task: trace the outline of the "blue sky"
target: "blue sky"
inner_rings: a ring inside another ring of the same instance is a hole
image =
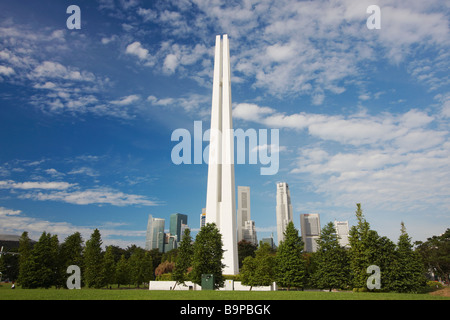
[[[95,227],[100,229],[104,244],[143,246],[148,215],[165,218],[167,230],[170,213],[178,212],[188,214],[188,224],[196,234],[199,227],[199,216],[206,201],[207,164],[176,165],[171,161],[172,132],[179,127],[193,132],[194,121],[202,121],[204,131],[209,127],[211,102],[214,43],[216,34],[228,34],[230,39],[234,128],[280,129],[279,170],[275,175],[260,175],[260,165],[235,165],[236,185],[250,186],[252,213],[260,239],[276,232],[276,181],[289,183],[294,211],[294,224],[299,228],[299,213],[319,213],[322,225],[336,219],[354,221],[355,204],[360,202],[372,228],[396,241],[403,220],[413,240],[423,240],[450,227],[450,151],[449,130],[450,108],[450,7],[447,1],[208,1],[198,0],[164,1],[115,0],[83,1],[1,1],[0,7],[0,233],[17,234],[27,231],[36,240],[43,231],[58,234],[60,241],[77,230],[87,240]],[[81,8],[81,29],[68,29],[66,8],[73,3]],[[381,29],[368,29],[366,8],[374,3],[381,8]]]

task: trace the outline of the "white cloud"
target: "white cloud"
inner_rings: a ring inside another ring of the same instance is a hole
[[[92,189],[81,191],[66,191],[46,193],[40,192],[29,193],[19,196],[24,199],[30,199],[42,201],[59,201],[73,204],[82,205],[95,204],[99,205],[108,204],[115,206],[142,205],[147,206],[155,206],[160,204],[155,201],[149,200],[144,196],[125,193],[107,188],[98,188],[96,189]]]
[[[64,190],[77,185],[65,182],[36,182],[32,181],[24,182],[15,182],[12,180],[4,180],[0,182],[0,189],[19,189],[23,190],[36,189],[41,189],[52,190],[50,189],[59,190]]]
[[[60,172],[53,168],[48,169],[44,170],[45,172],[53,177],[60,177],[65,175],[64,173]]]
[[[15,210],[4,208],[5,207],[0,207],[0,217],[3,216],[12,216],[21,214],[21,210]]]
[[[304,113],[288,114],[281,113],[269,108],[243,104],[235,107],[233,117],[273,127],[299,130],[303,130],[317,140],[306,140],[310,144],[300,148],[297,160],[290,165],[290,172],[308,178],[315,193],[324,195],[335,206],[346,206],[360,201],[374,207],[404,211],[424,210],[431,205],[444,209],[450,205],[450,201],[447,196],[450,192],[450,161],[449,131],[434,126],[438,118],[424,111],[413,109],[398,114],[384,113],[370,115],[362,113],[347,116]],[[337,149],[329,146],[331,142],[339,144]]]
[[[121,228],[126,223],[111,223],[105,222],[101,225],[93,226],[89,226],[75,225],[71,223],[65,222],[52,221],[40,218],[31,217],[25,214],[20,210],[16,210],[0,207],[0,233],[5,234],[14,234],[19,235],[26,231],[31,239],[37,241],[44,231],[58,236],[58,240],[62,242],[70,235],[79,231],[84,241],[89,239],[94,229],[97,228],[101,231],[103,246],[112,245],[118,245],[122,247],[126,247],[132,244],[143,246],[144,244],[136,241],[133,239],[145,237],[145,231],[139,230],[128,230]],[[117,239],[117,237],[122,237],[122,239]],[[131,238],[129,241],[127,238]]]
[[[9,67],[7,67],[0,65],[0,75],[8,76],[14,74],[15,72],[13,68]]]
[[[148,50],[142,47],[141,43],[137,41],[135,41],[127,46],[125,53],[136,56],[142,61],[147,61],[148,63],[152,55],[150,55]]]
[[[82,167],[80,168],[74,169],[67,173],[70,174],[82,174],[87,175],[93,177],[95,177],[99,175],[94,169],[87,167]]]
[[[95,76],[91,72],[81,71],[71,67],[67,67],[57,62],[49,61],[45,61],[35,67],[34,71],[30,75],[30,77],[38,79],[41,78],[59,78],[67,80],[83,81],[87,81],[91,82],[96,80]]]
[[[150,9],[138,8],[138,12],[137,10],[138,15],[142,16],[144,22],[150,21],[154,21],[157,17],[157,13],[154,11]]]
[[[118,37],[117,35],[113,35],[109,37],[104,37],[101,39],[101,43],[105,45],[110,43],[116,41]]]
[[[175,72],[175,70],[179,64],[177,56],[173,54],[168,54],[170,55],[167,55],[164,61],[163,69],[166,73],[170,74]]]
[[[244,120],[257,122],[261,121],[261,117],[262,117],[269,114],[273,114],[275,111],[274,109],[267,107],[261,107],[255,104],[247,103],[239,103],[234,107],[232,111],[233,113],[233,117],[236,118]]]
[[[207,103],[210,103],[210,95],[205,95],[191,94],[186,97],[174,98],[158,98],[152,95],[148,96],[147,99],[148,102],[155,106],[172,107],[180,107],[187,112],[194,112],[198,115],[204,116],[201,111],[199,112],[198,110]]]
[[[129,105],[139,100],[140,99],[139,95],[131,95],[124,97],[118,100],[111,101],[110,103],[114,104],[115,105],[122,106]]]

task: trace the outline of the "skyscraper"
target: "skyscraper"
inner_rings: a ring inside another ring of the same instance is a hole
[[[277,229],[278,246],[284,239],[284,232],[289,222],[293,221],[293,211],[291,203],[290,194],[289,188],[287,183],[283,182],[279,182],[277,185],[277,194],[276,199],[277,203],[276,207]]]
[[[216,224],[222,235],[223,246],[224,250],[223,263],[225,265],[222,273],[234,275],[239,273],[237,250],[235,185],[234,168],[234,136],[232,131],[231,86],[229,43],[228,36],[223,34],[223,40],[219,34],[216,38],[213,84],[210,140],[208,166],[207,196],[206,203],[206,222]]]
[[[202,208],[202,212],[200,216],[200,228],[206,225],[206,208]]]
[[[245,222],[250,220],[250,213],[251,215],[250,208],[250,187],[246,186],[238,186],[238,197],[237,220],[237,232],[238,236],[237,240],[238,242],[244,239],[244,235],[243,231],[245,227]]]
[[[175,213],[170,216],[170,233],[172,236],[176,236],[176,241],[179,242],[181,241],[181,237],[182,235],[181,230],[182,224],[188,225],[187,224],[187,219],[188,219],[187,215],[182,214],[178,213]]]
[[[153,218],[152,215],[149,215],[147,228],[146,235],[145,250],[151,250],[157,248],[160,252],[164,252],[164,247],[165,239],[164,228],[165,220],[158,218]]]
[[[255,226],[255,222],[252,220],[247,220],[246,222],[245,220],[244,226],[242,231],[243,235],[243,240],[245,240],[254,244],[254,245],[258,245],[257,238],[256,230]]]
[[[319,214],[313,214],[300,214],[301,233],[302,239],[304,243],[304,250],[307,252],[316,252],[317,246],[316,240],[320,237],[320,221]]]
[[[349,247],[349,226],[348,221],[336,221],[335,219],[334,223],[337,235],[338,235],[339,243],[342,247]]]

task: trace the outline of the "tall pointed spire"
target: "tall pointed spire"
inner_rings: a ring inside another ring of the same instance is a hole
[[[227,35],[223,35],[223,39],[217,34],[216,39],[212,100],[211,125],[210,136],[206,210],[206,222],[216,224],[221,232],[224,250],[223,264],[225,265],[223,274],[239,274],[237,251],[236,216],[235,187],[234,164],[234,141],[232,121],[230,67],[229,41]]]

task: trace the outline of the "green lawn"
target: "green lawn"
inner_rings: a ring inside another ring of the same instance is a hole
[[[232,291],[152,291],[144,289],[111,289],[90,289],[84,288],[79,290],[57,289],[22,289],[19,287],[13,290],[7,284],[0,287],[0,300],[446,300],[450,300],[450,298],[435,296],[428,294],[409,294],[387,293],[364,293],[342,292],[328,292],[294,291],[256,292]]]

